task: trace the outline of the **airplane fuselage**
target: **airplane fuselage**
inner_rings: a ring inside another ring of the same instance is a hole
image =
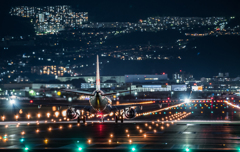
[[[111,112],[111,103],[112,103],[111,99],[106,96],[102,96],[103,92],[101,91],[95,91],[93,92],[94,96],[91,97],[89,101],[89,102],[92,107],[92,111],[91,109],[90,113],[96,113],[107,114]]]

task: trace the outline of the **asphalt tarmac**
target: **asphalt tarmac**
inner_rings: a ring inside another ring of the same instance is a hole
[[[8,113],[5,117],[5,120],[0,121],[0,150],[38,151],[40,150],[44,151],[48,150],[53,151],[113,151],[147,151],[151,150],[192,151],[213,150],[217,151],[222,150],[231,150],[235,151],[239,149],[240,137],[240,111],[238,107],[234,107],[225,103],[192,103],[188,104],[183,104],[179,107],[174,107],[167,109],[159,109],[159,107],[149,107],[138,112],[144,114],[135,119],[127,120],[122,123],[115,124],[111,117],[106,117],[104,123],[99,122],[97,118],[88,119],[86,124],[79,124],[75,121],[68,121],[63,119],[62,116],[56,117],[51,109],[23,108],[23,114],[19,114],[19,119],[16,120],[10,119],[11,115],[8,111],[12,109],[4,109],[4,113]],[[27,120],[26,115],[31,112],[31,118]],[[36,115],[41,112],[41,116],[39,119]],[[48,119],[46,112],[51,113]],[[153,114],[149,112],[154,111]]]

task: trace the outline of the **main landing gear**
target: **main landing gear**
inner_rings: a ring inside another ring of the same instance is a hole
[[[118,123],[118,120],[120,120],[122,124],[123,122],[123,116],[121,115],[117,116],[115,116],[115,123]]]
[[[82,119],[83,123],[87,122],[86,121],[86,116],[80,116],[77,118],[77,121],[79,124]]]

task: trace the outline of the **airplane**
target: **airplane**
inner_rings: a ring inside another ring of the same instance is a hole
[[[89,112],[90,114],[99,115],[101,116],[101,122],[104,122],[104,116],[105,114],[109,114],[112,112],[117,112],[118,114],[115,118],[115,123],[118,123],[118,120],[120,120],[122,124],[124,119],[132,119],[136,117],[136,108],[132,108],[140,105],[141,109],[143,105],[147,105],[144,103],[138,103],[123,105],[112,105],[112,101],[111,100],[108,96],[110,96],[114,95],[118,93],[128,92],[130,91],[124,91],[109,93],[104,93],[100,88],[100,82],[99,61],[99,57],[97,54],[96,71],[96,90],[91,93],[89,92],[75,91],[68,89],[63,90],[63,91],[72,93],[80,95],[83,95],[90,96],[89,103],[91,105],[72,105],[68,103],[66,104],[57,104],[51,103],[47,104],[39,103],[38,106],[40,105],[44,105],[59,106],[57,107],[63,106],[67,106],[69,107],[66,112],[66,114],[67,118],[72,119],[70,120],[76,119],[79,124],[81,120],[84,124],[86,120],[86,115],[84,115],[84,112]]]

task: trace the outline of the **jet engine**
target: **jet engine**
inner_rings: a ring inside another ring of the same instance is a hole
[[[124,115],[126,119],[131,119],[135,118],[137,113],[135,109],[131,108],[129,109],[124,111]]]
[[[77,119],[79,117],[80,113],[77,111],[71,110],[73,109],[68,109],[66,112],[66,114],[67,118],[72,119]]]

